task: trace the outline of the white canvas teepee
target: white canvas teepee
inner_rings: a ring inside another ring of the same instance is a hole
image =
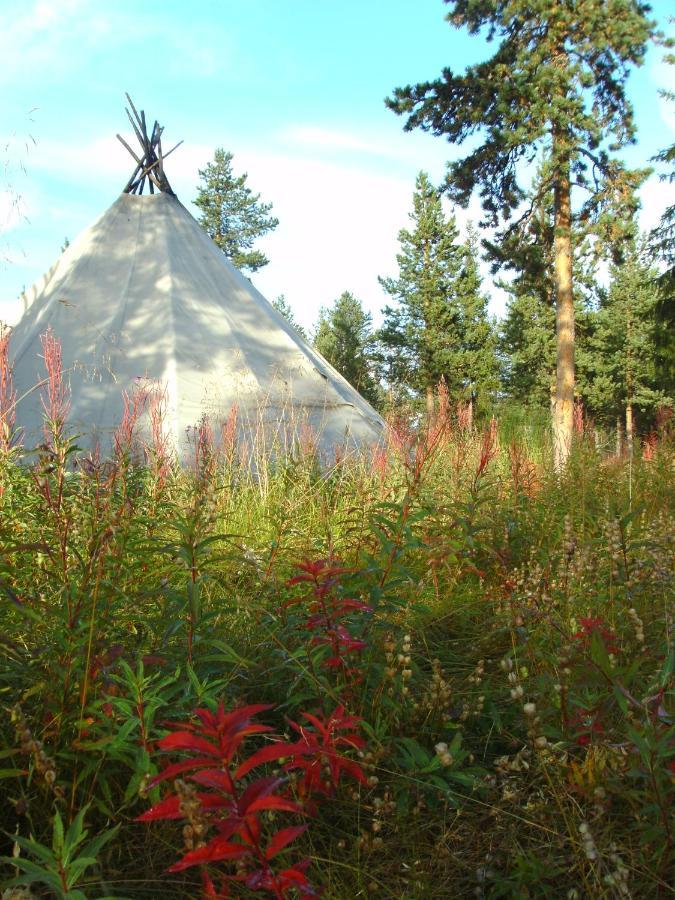
[[[90,436],[105,450],[123,414],[123,391],[130,392],[139,381],[158,383],[166,392],[165,429],[178,452],[185,450],[188,432],[205,414],[216,428],[236,406],[240,434],[287,446],[308,426],[321,450],[328,453],[336,446],[356,448],[380,441],[384,423],[370,405],[304,340],[229,261],[172,193],[162,169],[161,147],[150,168],[158,193],[123,193],[103,215],[72,244],[33,292],[33,298],[11,336],[15,388],[18,397],[17,420],[27,445],[40,441],[43,414],[38,390],[31,390],[45,375],[40,337],[49,327],[61,341],[63,366],[71,391],[70,428],[77,434]],[[148,174],[148,156],[145,152],[128,187],[133,191]]]

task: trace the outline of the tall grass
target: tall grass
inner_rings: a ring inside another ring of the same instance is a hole
[[[232,759],[239,766],[275,738],[295,747],[290,763],[270,759],[260,770],[278,774],[287,802],[301,804],[306,831],[294,812],[260,812],[258,826],[277,831],[288,814],[294,843],[279,852],[291,871],[302,855],[312,860],[305,877],[329,897],[658,897],[671,892],[673,769],[673,446],[665,433],[644,460],[605,457],[582,435],[563,478],[553,473],[548,448],[523,421],[464,428],[446,406],[426,431],[393,422],[388,446],[326,468],[309,452],[258,463],[254,475],[235,452],[218,450],[207,422],[198,429],[192,466],[170,465],[162,448],[140,460],[132,442],[138,407],[132,399],[111,460],[81,455],[63,427],[64,398],[54,383],[47,418],[48,440],[35,458],[4,442],[0,454],[0,679],[4,873],[8,886],[18,877],[36,896],[197,897],[211,885],[215,896],[225,876],[234,895],[295,896],[291,876],[246,873],[250,842],[203,869],[175,863],[220,826],[201,809],[189,781],[160,780],[180,723],[194,730],[193,709],[232,711],[246,704],[269,704],[263,718],[271,733],[247,739]],[[358,739],[311,754],[308,748],[318,732],[306,714],[327,722],[337,709],[353,719]],[[142,814],[175,794],[178,822]],[[86,848],[85,828],[97,841]],[[316,763],[319,781],[307,774]]]

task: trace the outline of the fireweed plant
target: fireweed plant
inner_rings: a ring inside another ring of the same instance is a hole
[[[254,435],[238,441],[238,412],[225,421],[194,424],[191,461],[178,466],[163,430],[164,387],[141,380],[125,398],[123,417],[109,451],[84,453],[68,424],[69,397],[56,334],[43,342],[46,370],[40,386],[46,426],[38,448],[24,446],[16,429],[7,336],[0,336],[0,777],[0,888],[4,897],[135,898],[220,896],[325,897],[667,897],[671,890],[673,862],[673,628],[675,457],[668,415],[630,459],[603,452],[600,430],[578,417],[575,445],[564,476],[554,474],[548,437],[509,409],[496,410],[494,421],[476,422],[440,388],[434,418],[426,428],[402,411],[391,417],[388,444],[354,459],[337,447],[333,465],[318,464],[316,436],[303,432],[302,447],[264,448]]]

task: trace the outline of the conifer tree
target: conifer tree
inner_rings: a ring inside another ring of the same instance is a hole
[[[659,295],[656,279],[657,271],[645,262],[644,255],[634,243],[626,255],[624,262],[612,268],[610,287],[599,307],[589,350],[589,376],[585,393],[589,407],[594,414],[606,420],[615,420],[619,417],[625,417],[625,428],[628,445],[632,446],[637,411],[648,413],[668,399],[659,383],[657,370],[656,311]]]
[[[452,394],[462,388],[458,362],[460,319],[457,306],[452,297],[453,286],[462,264],[462,248],[457,242],[459,233],[453,216],[446,220],[438,190],[431,183],[427,174],[421,171],[417,177],[410,219],[413,227],[399,231],[400,251],[397,255],[399,270],[398,278],[379,278],[382,287],[396,302],[396,306],[384,308],[384,322],[378,336],[382,350],[384,378],[397,389],[408,387],[425,398],[429,415],[433,412],[435,388],[444,377]]]
[[[659,224],[651,233],[651,250],[658,264],[665,264],[665,270],[658,275],[660,294],[656,309],[657,331],[656,335],[657,351],[657,369],[665,390],[672,394],[675,393],[675,340],[673,336],[675,329],[675,203],[665,210]],[[666,169],[660,176],[661,180],[671,183],[675,182],[675,142],[658,154],[653,160],[665,164]],[[665,90],[660,92],[665,99],[675,103],[675,92]],[[665,58],[669,64],[675,66],[675,54],[669,53]]]
[[[554,240],[552,191],[543,189],[546,182],[544,166],[540,165],[528,196],[531,211],[526,220],[509,229],[498,242],[484,241],[493,263],[493,275],[501,269],[514,271],[513,279],[497,281],[497,285],[508,294],[506,313],[500,325],[500,351],[503,365],[502,380],[504,391],[509,398],[525,406],[550,407],[555,381],[556,356],[555,337],[555,287],[553,281],[553,254]]]
[[[379,402],[379,390],[373,373],[372,356],[373,335],[371,315],[364,310],[360,301],[346,290],[340,295],[331,308],[322,308],[313,343],[315,347],[325,358],[365,399],[374,404]]]
[[[573,218],[572,189],[581,193],[575,205],[579,220],[613,243],[620,237],[621,217],[607,213],[634,202],[633,190],[644,174],[628,171],[611,153],[634,138],[633,112],[624,90],[630,66],[642,63],[648,41],[654,36],[654,25],[648,18],[649,6],[640,0],[542,0],[534,5],[526,0],[445,0],[451,8],[448,19],[456,27],[466,27],[471,34],[485,32],[489,40],[500,40],[493,56],[457,75],[447,67],[436,81],[396,89],[388,104],[397,113],[407,115],[406,130],[421,127],[458,144],[478,134],[482,137],[467,155],[449,165],[446,187],[451,198],[465,206],[477,188],[489,225],[514,220],[524,199],[522,164],[532,161],[543,146],[549,162],[546,189],[554,192],[554,255],[552,271],[556,301],[556,386],[553,425],[556,467],[560,470],[568,457],[572,439],[575,372],[572,237]]]
[[[668,283],[671,292],[675,286],[675,205],[671,205],[665,211],[658,226],[653,231],[651,237],[653,251],[658,258],[665,262],[667,267],[662,279],[662,283]],[[675,142],[658,153],[654,158],[655,162],[663,163],[667,170],[660,175],[661,181],[675,182]],[[668,90],[659,91],[663,98],[671,103],[675,102],[675,92]],[[670,53],[665,55],[665,61],[675,67],[675,54]],[[675,22],[674,18],[671,22]]]
[[[274,308],[293,328],[302,338],[306,340],[308,336],[306,330],[297,321],[291,307],[287,302],[284,294],[280,294],[271,304]]]
[[[511,399],[525,406],[548,407],[551,399],[551,389],[555,374],[555,311],[548,298],[542,297],[542,293],[519,278],[505,287],[510,295],[507,302],[506,313],[500,325],[500,348],[503,359],[502,381],[505,394]]]
[[[469,224],[466,241],[461,248],[461,266],[452,286],[452,300],[457,308],[459,320],[458,337],[459,341],[457,378],[463,385],[464,398],[473,413],[474,404],[486,408],[499,384],[498,373],[497,342],[495,329],[488,315],[488,296],[483,292],[478,259],[478,236],[473,226]]]
[[[232,169],[233,154],[220,148],[215,151],[214,161],[209,163],[199,174],[202,183],[199,187],[195,204],[201,211],[199,221],[215,243],[239,270],[253,273],[270,262],[262,251],[252,249],[255,241],[277,227],[279,220],[269,214],[273,204],[260,203],[260,194],[254,194],[247,184],[248,174],[236,176]]]
[[[545,163],[539,166],[528,200],[531,205],[529,216],[509,229],[500,242],[483,241],[493,262],[493,274],[502,269],[514,271],[514,277],[509,281],[503,280],[496,282],[509,296],[505,315],[500,327],[500,348],[502,360],[502,384],[508,397],[523,405],[549,408],[554,400],[556,377],[555,288],[553,276],[554,248],[554,207],[552,191],[543,189],[547,181]],[[595,263],[603,248],[598,240],[591,248],[578,227],[572,233],[573,268],[575,284],[575,355],[580,366],[581,385],[577,384],[577,393],[583,393],[585,367],[585,346],[592,330],[592,310],[598,290],[595,278]]]

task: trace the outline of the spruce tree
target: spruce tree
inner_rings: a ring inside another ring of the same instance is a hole
[[[503,359],[502,383],[504,391],[508,398],[523,406],[548,407],[550,403],[552,383],[555,376],[555,311],[549,300],[533,287],[526,284],[520,279],[516,279],[506,287],[510,296],[507,302],[506,313],[500,324],[500,348]]]
[[[293,310],[286,300],[285,295],[281,294],[276,299],[272,301],[272,306],[293,328],[303,339],[307,340],[308,336],[306,331],[296,320]]]
[[[651,249],[657,263],[665,267],[658,277],[660,293],[656,308],[657,331],[656,335],[657,351],[657,369],[665,390],[671,394],[675,393],[675,340],[673,336],[675,329],[675,203],[666,209],[658,226],[651,233]],[[660,175],[662,181],[675,182],[675,142],[657,154],[654,160],[665,165],[667,170]],[[661,95],[670,102],[675,102],[675,92],[663,90]],[[675,66],[675,54],[667,54],[665,58],[669,64]]]
[[[482,137],[465,157],[449,164],[446,186],[452,199],[466,206],[477,188],[489,224],[494,226],[522,215],[524,163],[532,162],[542,146],[548,158],[548,182],[544,187],[554,193],[554,256],[552,270],[556,301],[556,386],[553,424],[556,467],[560,470],[568,457],[572,439],[575,372],[572,237],[573,220],[572,189],[585,194],[574,203],[580,221],[593,226],[606,239],[617,240],[622,218],[607,213],[633,203],[633,189],[644,174],[628,171],[611,153],[634,138],[633,112],[624,90],[630,66],[642,63],[648,41],[654,36],[654,23],[648,19],[649,6],[639,0],[525,0],[445,0],[452,9],[447,17],[454,27],[466,27],[471,35],[485,32],[489,40],[500,40],[493,56],[458,75],[446,68],[438,80],[396,89],[388,104],[398,114],[407,114],[406,130],[421,127],[458,144],[477,135]]]
[[[262,251],[252,249],[255,241],[277,227],[279,220],[269,214],[273,204],[260,203],[260,194],[254,194],[247,184],[248,174],[236,176],[232,169],[233,154],[220,148],[215,151],[214,161],[198,172],[202,183],[199,187],[195,204],[201,211],[199,221],[212,239],[239,270],[253,273],[270,262]]]
[[[400,252],[396,255],[399,268],[398,278],[380,278],[380,284],[396,302],[396,306],[385,306],[383,325],[378,334],[383,360],[383,375],[394,389],[410,388],[415,393],[426,397],[427,410],[430,415],[433,411],[435,388],[444,377],[451,392],[457,393],[463,389],[458,363],[460,318],[457,306],[453,301],[453,287],[463,261],[462,247],[457,243],[459,233],[453,216],[446,220],[438,190],[433,185],[424,171],[417,175],[411,218],[412,228],[399,231]]]
[[[666,263],[666,270],[663,274],[661,279],[663,286],[668,286],[671,292],[675,286],[675,205],[671,205],[665,211],[658,226],[653,231],[651,235],[652,249],[657,258]],[[665,165],[667,170],[660,175],[661,181],[675,182],[675,142],[661,151],[654,157],[654,161]],[[671,103],[675,102],[675,92],[663,89],[660,93],[662,97]],[[670,53],[665,56],[665,61],[675,67],[675,54]]]
[[[315,347],[336,370],[366,399],[376,405],[380,399],[377,383],[373,373],[372,358],[373,333],[371,315],[364,310],[360,301],[346,290],[340,295],[331,308],[322,308],[313,343]]]
[[[623,263],[612,268],[610,287],[599,307],[589,350],[589,373],[586,391],[588,405],[596,416],[610,422],[623,417],[628,445],[632,445],[637,410],[648,414],[668,399],[659,383],[657,369],[656,322],[656,308],[659,296],[658,288],[655,282],[656,270],[645,262],[644,255],[634,244],[629,250]]]
[[[472,412],[476,404],[481,408],[487,408],[499,384],[498,373],[497,344],[495,329],[488,315],[488,296],[483,292],[479,266],[478,236],[473,226],[469,224],[466,241],[461,248],[461,266],[453,285],[453,301],[457,308],[459,319],[459,344],[457,357],[458,367],[457,376],[463,385],[464,398]]]

